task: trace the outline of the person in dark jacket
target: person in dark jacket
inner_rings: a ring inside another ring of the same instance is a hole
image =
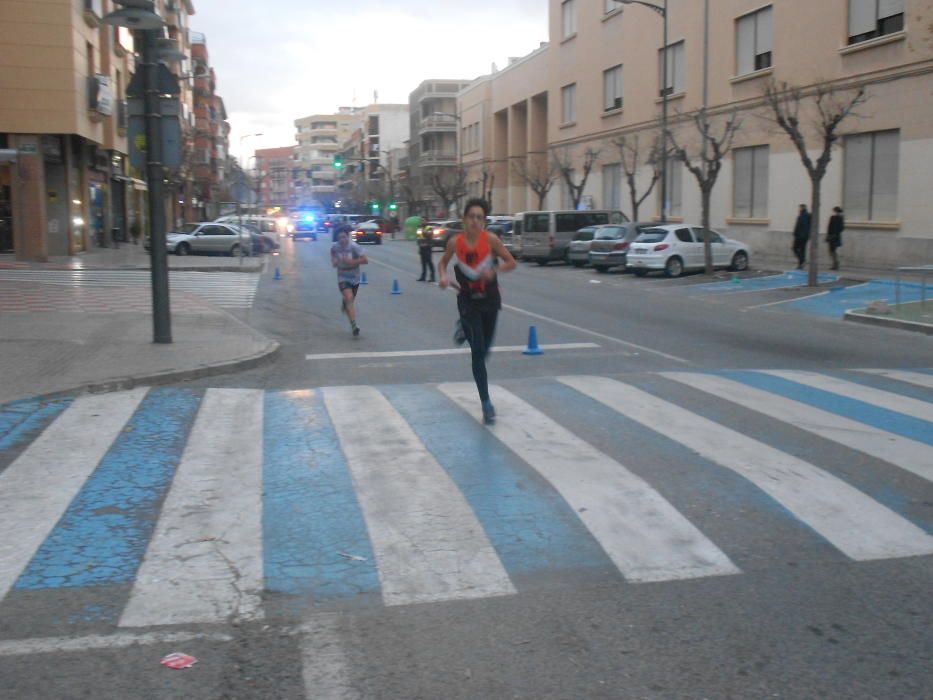
[[[798,216],[796,220],[793,232],[793,245],[792,249],[798,261],[798,265],[797,269],[803,269],[806,259],[806,247],[809,240],[810,233],[811,217],[805,204],[800,204]]]
[[[422,232],[417,238],[418,249],[421,263],[421,275],[416,281],[426,281],[426,273],[430,271],[430,282],[435,282],[435,268],[432,259],[432,243],[430,233],[427,229],[427,219],[422,219],[421,225],[418,230]]]
[[[843,211],[841,207],[837,206],[833,208],[833,214],[830,218],[828,224],[826,240],[832,260],[832,270],[839,270],[839,263],[837,249],[842,246],[842,233],[845,227],[844,220]]]

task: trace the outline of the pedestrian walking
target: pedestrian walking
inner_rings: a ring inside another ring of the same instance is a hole
[[[480,198],[472,198],[467,201],[463,211],[463,231],[450,239],[439,264],[439,287],[446,288],[449,284],[446,266],[455,258],[454,272],[459,289],[457,299],[460,327],[471,348],[472,371],[481,402],[484,424],[495,423],[495,411],[489,395],[486,359],[494,338],[498,313],[501,306],[501,297],[498,282],[498,273],[510,271],[516,267],[516,261],[498,238],[484,229],[489,210],[488,202]]]
[[[418,228],[417,241],[418,250],[421,264],[421,274],[417,281],[426,281],[426,274],[430,271],[430,278],[429,282],[435,282],[435,267],[432,259],[433,249],[431,237],[429,232],[425,230],[426,221],[422,221]]]
[[[798,216],[796,220],[793,232],[793,245],[792,249],[798,261],[798,265],[797,269],[802,269],[806,261],[806,247],[809,240],[811,219],[810,215],[805,204],[800,204]]]
[[[359,288],[361,276],[360,265],[368,264],[368,260],[361,247],[355,242],[351,242],[349,232],[344,230],[339,233],[336,243],[332,244],[331,253],[332,266],[337,270],[338,287],[342,296],[341,310],[349,319],[353,336],[359,336],[360,329],[356,321],[355,299]]]
[[[832,270],[839,270],[839,263],[837,249],[842,246],[842,233],[845,227],[844,220],[843,211],[841,207],[837,206],[833,208],[833,214],[829,219],[826,239],[832,261]]]

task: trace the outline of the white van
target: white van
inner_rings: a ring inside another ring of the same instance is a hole
[[[219,217],[214,221],[222,223],[231,223],[236,224],[241,222],[245,224],[250,224],[261,230],[264,234],[283,237],[294,231],[294,223],[287,217],[279,217],[263,216],[252,214],[232,214]]]
[[[522,258],[544,265],[551,261],[567,261],[569,246],[575,232],[584,227],[627,222],[628,218],[619,210],[563,210],[561,211],[536,211],[524,212],[516,215],[516,220],[521,222]]]

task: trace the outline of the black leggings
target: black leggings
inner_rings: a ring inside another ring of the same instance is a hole
[[[460,311],[461,322],[467,339],[471,346],[472,368],[473,375],[481,401],[489,401],[489,395],[487,374],[485,361],[493,342],[498,314],[498,309],[493,307],[480,306],[458,298],[458,307]]]

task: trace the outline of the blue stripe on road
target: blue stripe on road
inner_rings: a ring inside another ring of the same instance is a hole
[[[786,303],[784,306],[809,313],[842,318],[847,310],[865,309],[874,301],[882,300],[894,305],[896,290],[894,282],[883,280],[874,280],[870,282],[849,287],[833,288],[830,293]],[[921,297],[921,288],[919,284],[901,282],[901,302],[919,301]]]
[[[699,284],[688,288],[690,292],[739,292],[759,291],[802,286],[807,284],[808,278],[807,273],[803,271],[792,270],[781,274],[764,277],[746,278],[737,278],[737,281],[727,281]],[[826,273],[820,273],[817,280],[821,283],[835,282],[839,279],[837,275]]]
[[[470,505],[514,583],[516,577],[546,570],[597,567],[614,570],[614,565],[574,512],[557,492],[536,472],[506,448],[474,419],[456,408],[447,398],[433,389],[411,386],[394,386],[381,389],[426,447],[446,470]]]
[[[350,597],[380,591],[378,573],[366,525],[340,444],[319,391],[267,392],[265,402],[263,538],[265,584],[268,591],[289,594],[309,594],[318,599]]]
[[[201,397],[190,390],[159,389],[150,391],[53,530],[16,583],[17,589],[45,589],[128,583],[134,580],[156,522],[159,509],[180,461]]]
[[[779,377],[750,371],[725,371],[718,374],[766,391],[786,397],[913,440],[933,445],[933,424],[926,421],[823,390],[810,387],[803,384]]]
[[[14,402],[0,407],[0,453],[16,448],[32,440],[59,415],[70,406],[72,399],[51,400],[30,399]]]

